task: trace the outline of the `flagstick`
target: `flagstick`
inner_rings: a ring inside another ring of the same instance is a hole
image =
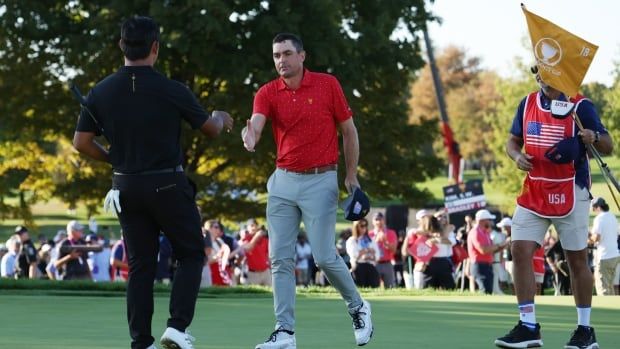
[[[613,176],[610,170],[607,165],[602,159],[600,154],[596,148],[591,144],[586,145],[594,157],[606,183],[619,211],[620,211],[620,205],[613,190],[612,189],[609,183],[610,180],[613,183],[615,188],[620,192],[620,185],[617,181]],[[580,131],[584,132],[584,128],[574,109],[571,114],[577,125]]]

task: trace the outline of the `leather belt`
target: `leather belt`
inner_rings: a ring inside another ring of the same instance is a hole
[[[162,174],[169,173],[183,172],[184,170],[182,166],[183,165],[178,165],[175,167],[156,170],[150,170],[133,173],[129,173],[113,172],[114,175],[130,176],[135,175],[137,176],[144,175]]]
[[[248,269],[249,272],[257,273],[261,273],[266,271],[270,269],[268,268],[267,268],[263,270],[258,270]]]
[[[283,168],[278,168],[280,169],[286,172],[287,172],[304,175],[317,174],[319,174],[330,171],[336,171],[337,169],[337,165],[335,164],[331,164],[333,165],[328,165],[316,167],[304,170],[298,171],[290,170]]]

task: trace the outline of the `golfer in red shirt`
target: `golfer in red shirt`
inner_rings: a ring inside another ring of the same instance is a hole
[[[306,230],[315,262],[327,276],[332,285],[339,291],[346,303],[353,322],[355,339],[359,346],[369,342],[373,332],[370,305],[361,298],[346,265],[337,252],[335,246],[335,230],[338,195],[337,167],[338,157],[338,128],[342,134],[346,167],[345,187],[349,190],[359,186],[357,171],[359,152],[358,136],[351,112],[339,82],[332,75],[310,72],[304,68],[305,53],[301,39],[294,34],[277,34],[272,43],[274,65],[280,77],[262,86],[255,96],[252,116],[241,133],[245,148],[253,152],[267,120],[270,120],[277,149],[276,169],[269,179],[267,185],[268,194],[267,217],[269,228],[269,247],[272,272],[275,316],[276,320],[275,330],[265,342],[257,345],[256,349],[296,348],[294,308],[295,300],[295,246],[302,219]]]

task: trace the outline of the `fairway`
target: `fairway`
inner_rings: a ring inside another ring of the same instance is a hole
[[[375,335],[367,348],[492,348],[494,338],[509,330],[518,321],[513,296],[431,296],[391,297],[368,297],[372,304]],[[54,349],[83,348],[104,349],[129,347],[129,337],[126,323],[124,298],[114,297],[25,296],[0,293],[0,348],[39,348]],[[197,349],[233,349],[250,348],[267,337],[273,327],[272,299],[264,296],[247,296],[249,297],[199,298],[195,320],[189,331],[197,338],[195,345]],[[304,296],[297,299],[297,340],[299,348],[355,348],[350,319],[346,313],[343,302],[337,299],[317,296]],[[561,348],[575,326],[576,313],[570,297],[540,297],[537,301],[537,316],[542,325],[544,347]],[[592,318],[601,348],[617,348],[617,335],[620,331],[620,297],[595,297]],[[157,297],[152,332],[156,338],[163,332],[167,315],[167,297]]]

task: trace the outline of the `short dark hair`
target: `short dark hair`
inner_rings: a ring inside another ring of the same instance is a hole
[[[609,211],[609,206],[603,197],[597,197],[592,200],[591,204],[593,208],[599,207],[600,208],[604,211]]]
[[[300,52],[304,50],[302,41],[297,35],[289,33],[278,33],[274,38],[272,42],[272,44],[279,43],[281,43],[285,41],[290,40],[295,48],[296,48],[297,52]]]
[[[135,16],[128,19],[121,25],[121,48],[125,57],[130,60],[137,60],[146,58],[149,55],[153,42],[159,41],[159,26],[152,18],[144,16]]]

